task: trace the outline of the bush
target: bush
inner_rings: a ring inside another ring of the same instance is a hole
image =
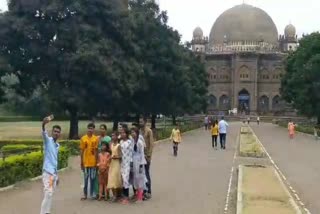
[[[8,157],[5,161],[0,160],[0,187],[4,187],[26,179],[36,177],[42,174],[43,155],[40,151],[22,155],[17,155]],[[59,152],[58,169],[64,168],[68,166],[69,151],[66,147],[61,147]]]
[[[9,145],[14,146],[12,145],[17,145],[34,146],[38,146],[42,147],[43,145],[43,140],[39,139],[37,140],[0,140],[0,149],[2,149],[2,147]],[[78,140],[64,140],[59,142],[60,145],[68,148],[69,150],[71,155],[78,155],[79,153],[79,149],[80,141]]]
[[[26,153],[41,150],[41,146],[37,145],[31,145],[15,144],[9,145],[11,144],[8,144],[4,146],[0,150],[5,157],[9,155],[18,154]]]

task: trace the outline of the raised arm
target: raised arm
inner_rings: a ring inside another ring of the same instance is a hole
[[[47,117],[43,119],[42,126],[42,135],[44,142],[44,144],[48,142],[49,142],[49,138],[48,134],[46,130],[46,127],[45,126],[49,123],[49,119]]]

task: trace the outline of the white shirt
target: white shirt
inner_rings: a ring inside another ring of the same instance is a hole
[[[225,120],[221,120],[218,124],[219,129],[219,133],[224,134],[228,133],[227,132],[227,129],[229,125],[228,124]]]

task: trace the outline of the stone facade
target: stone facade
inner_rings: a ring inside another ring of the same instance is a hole
[[[282,101],[279,90],[281,86],[281,78],[285,71],[283,61],[289,51],[294,51],[298,45],[294,27],[290,25],[286,27],[285,34],[277,39],[277,30],[272,20],[263,10],[247,5],[243,4],[230,9],[221,15],[217,20],[218,24],[215,23],[212,29],[210,38],[204,37],[201,28],[197,27],[194,32],[192,43],[192,50],[203,57],[206,67],[209,81],[208,96],[208,113],[216,113],[236,108],[241,112],[264,114],[282,112],[288,109],[286,103]],[[253,27],[249,28],[243,23],[240,23],[243,29],[237,27],[235,33],[232,28],[224,24],[235,26],[235,22],[239,26],[239,20],[250,21]],[[258,17],[257,19],[248,20],[248,14]],[[266,29],[270,29],[274,32],[266,32]],[[252,31],[243,33],[241,30]],[[261,25],[267,27],[262,29]],[[220,26],[216,30],[215,26]],[[250,38],[245,37],[250,34]],[[221,38],[211,38],[214,36]],[[235,16],[244,16],[239,18]],[[277,40],[276,44],[273,40]]]

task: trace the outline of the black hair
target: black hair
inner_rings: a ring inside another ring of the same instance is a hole
[[[93,128],[94,129],[95,128],[95,124],[93,123],[89,123],[87,126],[87,128]]]
[[[127,125],[125,124],[127,126],[121,126],[123,127],[123,131],[126,133],[127,137],[128,138],[129,138],[130,132],[130,130],[129,130]]]
[[[148,119],[145,115],[143,118],[144,123],[145,122],[146,123]]]
[[[128,129],[128,125],[124,123],[122,123],[120,124],[123,129]]]
[[[140,133],[138,128],[132,128],[131,131],[135,132],[135,133],[137,137],[137,139],[134,139],[135,144],[134,145],[134,151],[137,152],[137,143],[139,139],[139,135]]]
[[[100,127],[101,128],[105,129],[106,130],[107,130],[107,126],[105,124],[101,124]]]
[[[215,124],[218,124],[218,120],[215,120]]]
[[[224,116],[223,117],[222,115],[221,120],[224,120]]]
[[[54,125],[52,128],[52,130],[57,129],[60,131],[61,131],[61,126],[57,125]]]

